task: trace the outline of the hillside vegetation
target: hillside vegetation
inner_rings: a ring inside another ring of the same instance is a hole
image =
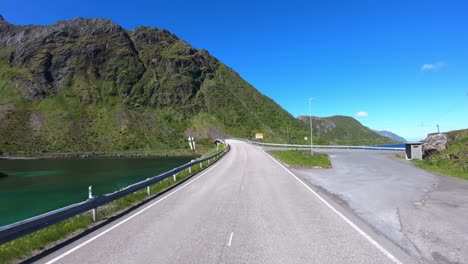
[[[303,124],[270,99],[260,93],[232,70],[212,56],[205,50],[197,50],[167,31],[145,27],[126,30],[108,20],[98,19],[78,19],[58,22],[50,26],[15,26],[0,18],[0,153],[30,153],[86,151],[116,151],[188,147],[185,138],[190,135],[197,138],[198,143],[208,143],[210,139],[227,135],[249,138],[257,131],[265,132],[265,140],[273,141],[278,140],[285,123],[298,130],[303,129]]]
[[[229,137],[252,138],[255,132],[263,132],[265,142],[286,142],[303,144],[305,136],[309,135],[308,123],[296,119],[272,100],[259,92],[231,69],[204,50],[197,50],[166,30],[144,27],[126,30],[109,20],[79,18],[67,21],[61,21],[49,26],[19,26],[10,24],[0,16],[0,154],[33,154],[52,153],[145,151],[159,149],[189,148],[185,137],[194,136],[199,145],[209,145],[212,138]],[[374,133],[351,118],[338,116],[315,120],[314,139],[319,144],[383,144],[391,141]]]
[[[386,137],[379,135],[374,131],[364,126],[354,118],[346,116],[333,116],[324,118],[313,117],[312,121],[314,133],[314,142],[317,144],[350,145],[366,145],[371,146],[371,145],[394,144],[396,142]],[[306,124],[309,124],[309,116],[301,116],[297,118],[301,120]]]
[[[423,160],[421,161],[414,160],[416,165],[422,168],[448,175],[468,180],[468,129],[446,132],[447,138],[447,148],[445,151],[431,155]]]

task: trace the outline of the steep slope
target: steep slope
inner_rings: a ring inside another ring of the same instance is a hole
[[[384,130],[380,131],[374,130],[373,131],[380,135],[391,139],[398,142],[406,142],[406,139],[396,134],[389,131]]]
[[[256,132],[264,132],[267,141],[277,141],[283,134],[284,127],[288,125],[296,130],[304,130],[305,126],[274,102],[260,93],[232,70],[204,50],[197,50],[168,31],[145,27],[141,27],[128,31],[108,20],[79,18],[68,21],[61,21],[49,26],[15,26],[0,18],[0,152],[12,153],[86,151],[110,151],[186,147],[185,137],[191,135],[206,142],[211,138],[226,135],[249,138]]]
[[[325,117],[321,118],[317,117],[312,117],[312,121],[314,133],[314,141],[318,144],[356,145],[368,145],[391,144],[396,142],[384,136],[379,135],[372,130],[364,126],[352,117],[344,116],[332,116],[330,117]],[[303,121],[305,124],[309,124],[309,116],[299,116],[298,119]]]

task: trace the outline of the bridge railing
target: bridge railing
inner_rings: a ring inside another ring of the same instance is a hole
[[[39,230],[77,215],[96,209],[100,206],[104,205],[123,197],[150,186],[168,178],[173,177],[178,173],[190,168],[198,164],[202,165],[203,162],[214,160],[228,152],[230,150],[230,146],[228,144],[226,148],[209,157],[193,161],[156,176],[147,179],[128,186],[116,192],[112,193],[95,196],[85,201],[77,203],[58,209],[21,221],[1,227],[0,228],[0,244],[2,244],[23,236],[27,235]]]

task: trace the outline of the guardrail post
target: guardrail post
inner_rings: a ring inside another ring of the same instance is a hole
[[[151,194],[150,186],[147,186],[147,193],[148,197],[152,195]],[[149,178],[146,179],[149,180]]]
[[[176,177],[177,174],[174,174],[173,177],[174,182],[175,182],[177,178]]]
[[[202,169],[202,166],[203,168],[202,162],[200,162],[200,169]]]
[[[97,220],[97,209],[95,208],[93,209],[92,210],[92,214],[93,222],[96,222]],[[88,189],[88,195],[89,199],[92,199],[93,198],[92,191],[92,186],[89,186]]]
[[[208,166],[210,163],[210,159],[208,159]]]

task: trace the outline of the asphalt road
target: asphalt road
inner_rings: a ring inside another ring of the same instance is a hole
[[[340,212],[340,208],[317,195],[312,189],[263,152],[261,148],[237,141],[229,141],[232,149],[226,156],[210,168],[182,185],[118,220],[70,244],[38,261],[40,263],[399,263],[406,257],[381,237],[377,237],[363,224]]]
[[[380,233],[389,238],[422,263],[468,263],[468,189],[468,181],[432,173],[415,167],[409,161],[394,157],[395,152],[389,151],[336,150],[318,150],[328,154],[331,158],[333,169],[320,169],[290,168],[295,174],[344,205]]]

